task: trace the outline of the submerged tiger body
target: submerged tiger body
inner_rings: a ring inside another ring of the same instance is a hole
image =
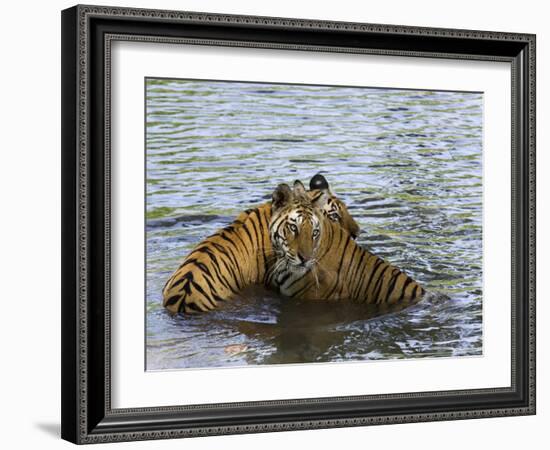
[[[422,299],[425,293],[424,288],[403,271],[364,249],[355,242],[347,230],[328,220],[321,210],[324,201],[320,198],[315,205],[311,203],[300,183],[295,185],[292,191],[288,185],[281,185],[275,190],[270,225],[270,237],[276,260],[266,282],[272,287],[279,290],[284,296],[306,300],[338,301],[342,300],[381,305],[413,304]]]
[[[252,284],[263,283],[268,264],[270,244],[267,231],[270,215],[270,205],[266,204],[242,214],[231,224],[205,239],[189,254],[167,282],[163,290],[163,305],[172,313],[183,312],[188,313],[206,311],[216,308],[218,304],[231,298]]]
[[[269,233],[272,204],[268,202],[253,209],[248,210],[240,214],[233,223],[213,234],[197,245],[168,280],[163,290],[163,306],[172,313],[190,313],[207,311],[216,308],[220,303],[228,300],[237,295],[248,286],[256,284],[267,284],[275,259]],[[345,228],[349,236],[356,236],[359,232],[359,227],[350,215],[344,203],[331,193],[325,178],[317,174],[310,182],[311,190],[304,194],[313,206],[322,201],[323,205],[316,210],[330,223],[334,223],[337,228]]]

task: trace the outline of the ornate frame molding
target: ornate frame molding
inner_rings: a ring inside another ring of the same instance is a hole
[[[523,34],[278,18],[90,6],[77,6],[63,12],[63,187],[64,223],[63,274],[63,378],[72,380],[63,389],[62,433],[64,438],[79,443],[89,443],[321,428],[535,414],[535,35]],[[513,204],[513,305],[512,384],[510,388],[317,399],[113,410],[110,401],[110,93],[111,43],[116,40],[246,47],[404,56],[503,61],[512,63],[512,100],[513,196],[518,197]],[[274,407],[319,405],[356,400],[367,402],[393,399],[412,402],[424,398],[510,395],[514,393],[518,399],[503,406],[497,405],[464,409],[421,411],[403,414],[372,414],[301,420],[297,419],[257,423],[169,426],[168,415],[200,410],[206,415],[210,409],[250,407]],[[272,37],[313,30],[335,33],[343,39],[350,33],[366,39],[376,35],[377,46],[342,46],[325,43],[281,42],[224,38],[158,36],[120,31],[128,21],[146,26],[152,23],[183,28],[187,25],[228,30],[237,25],[251,33],[266,29]],[[90,347],[103,341],[104,379],[101,405],[90,401],[98,388],[90,378],[90,367],[98,364],[90,355]],[[98,310],[91,308],[93,281],[99,272],[103,272],[103,289],[98,298],[103,298],[102,323],[90,319]],[[91,111],[97,94],[98,76],[104,71],[102,103],[104,121],[99,133]],[[90,144],[92,139],[103,144],[103,155],[99,164],[103,177],[99,179]],[[102,250],[99,255],[103,262],[100,268],[90,233],[102,228]],[[437,46],[442,37],[456,43],[453,52],[440,51]],[[416,49],[418,36],[432,39],[433,47]],[[400,37],[405,48],[388,48],[384,41]],[[493,53],[482,52],[482,42],[499,43]],[[165,417],[164,425],[156,426],[148,424],[152,415]],[[114,32],[107,26],[99,31],[95,28],[100,19],[113,22]],[[479,52],[463,51],[465,40]],[[527,297],[519,298],[521,291],[528,293]]]

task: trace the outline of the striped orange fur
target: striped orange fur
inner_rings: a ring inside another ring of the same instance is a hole
[[[326,215],[322,213],[323,199],[318,199],[317,204],[312,204],[301,183],[296,182],[292,191],[288,185],[280,185],[275,192],[270,223],[270,237],[276,258],[268,275],[268,284],[286,296],[298,299],[311,300],[336,301],[344,300],[363,303],[380,305],[411,304],[418,302],[425,293],[424,288],[403,271],[364,249],[355,242],[348,231],[327,219]]]
[[[267,276],[276,258],[273,252],[269,232],[269,225],[271,218],[271,201],[241,213],[234,222],[210,236],[197,245],[168,280],[163,289],[163,306],[172,313],[182,312],[187,313],[203,312],[214,309],[222,302],[229,300],[247,287],[254,284],[267,284]],[[311,179],[310,187],[316,187],[305,194],[313,206],[322,199],[323,205],[317,210],[338,227],[345,227],[349,235],[357,236],[360,228],[350,215],[344,203],[331,193],[324,177],[317,175]]]

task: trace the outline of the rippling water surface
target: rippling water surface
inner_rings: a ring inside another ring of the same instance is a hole
[[[476,355],[482,354],[482,94],[475,93],[148,79],[147,84],[146,162],[147,170],[146,345],[147,370],[268,364]],[[266,201],[278,183],[300,179],[305,183],[319,170],[325,174],[334,192],[345,201],[362,230],[357,242],[406,271],[427,288],[445,293],[450,298],[421,304],[383,316],[360,305],[309,304],[286,300],[262,289],[253,289],[216,311],[192,317],[171,316],[163,310],[161,290],[167,278],[197,243],[234,219],[243,210]]]

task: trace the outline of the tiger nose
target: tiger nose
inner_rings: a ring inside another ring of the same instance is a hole
[[[309,259],[309,257],[305,256],[303,253],[299,252],[298,253],[298,257],[300,261],[302,264],[308,261]]]

